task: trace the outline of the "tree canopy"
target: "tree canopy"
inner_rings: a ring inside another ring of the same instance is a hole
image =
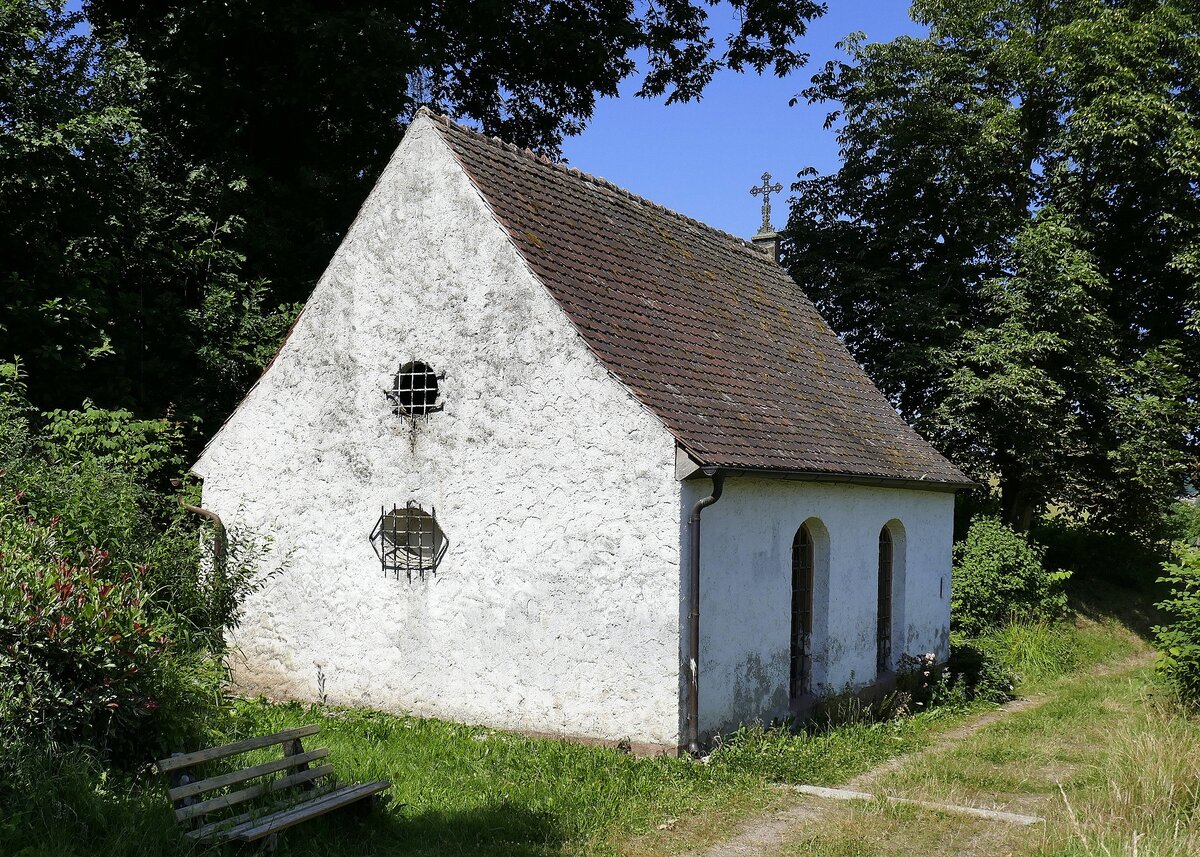
[[[394,148],[415,108],[422,102],[518,143],[549,152],[587,123],[598,95],[609,95],[642,65],[641,95],[674,101],[697,98],[718,68],[785,74],[807,59],[794,45],[823,6],[809,0],[727,0],[739,19],[735,32],[717,32],[709,23],[710,0],[668,0],[636,5],[623,0],[313,3],[307,0],[150,3],[92,0],[73,10],[61,0],[17,0],[0,5],[0,352],[24,360],[33,400],[43,408],[74,407],[83,399],[156,417],[175,404],[178,416],[200,418],[203,433],[214,431],[274,350]]]
[[[979,479],[997,488],[1007,522],[1022,527],[1049,504],[1106,524],[1143,528],[1195,472],[1200,360],[1200,10],[1186,0],[1068,0],[917,0],[913,17],[930,27],[930,36],[867,45],[857,36],[846,41],[849,61],[828,63],[803,96],[832,107],[828,123],[837,128],[844,165],[834,174],[801,173],[786,234],[786,264],[901,411]]]
[[[141,412],[161,416],[172,402],[187,406],[184,415],[216,416],[268,358],[291,317],[291,310],[264,311],[264,287],[243,276],[241,255],[230,243],[244,222],[236,207],[243,183],[225,179],[208,164],[178,157],[176,150],[141,119],[150,71],[142,58],[119,42],[88,30],[82,16],[50,3],[11,3],[0,6],[0,281],[0,332],[5,356],[20,355],[44,407],[76,406],[86,397],[110,406],[133,405]]]
[[[578,134],[592,114],[597,96],[616,95],[619,83],[643,69],[639,95],[681,101],[697,98],[719,68],[787,74],[807,59],[793,45],[824,6],[810,0],[728,0],[741,19],[737,32],[715,33],[708,18],[711,0],[670,0],[636,5],[625,0],[519,0],[317,3],[306,0],[148,3],[137,0],[87,0],[88,17],[106,30],[121,35],[154,68],[145,119],[186,157],[247,181],[238,212],[255,227],[236,239],[246,258],[247,274],[271,281],[273,293],[288,301],[303,300],[399,140],[406,122],[423,102],[438,112],[474,121],[487,133],[539,151],[556,152],[564,135]]]

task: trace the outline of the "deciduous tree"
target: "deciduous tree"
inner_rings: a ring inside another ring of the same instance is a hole
[[[724,0],[739,16],[733,32],[714,30],[707,17],[714,0],[657,0],[636,6],[626,0],[314,3],[308,0],[146,3],[132,0],[90,0],[68,7],[64,0],[12,0],[0,8],[0,356],[20,355],[28,369],[34,399],[42,408],[75,407],[83,398],[157,417],[173,402],[180,416],[200,416],[204,433],[213,431],[275,348],[398,141],[416,106],[423,102],[520,144],[551,152],[589,119],[597,96],[616,94],[619,82],[642,69],[641,95],[675,101],[697,98],[718,68],[786,73],[806,60],[793,44],[823,7],[813,0]]]
[[[80,13],[65,10],[60,2],[19,2],[0,4],[0,356],[20,355],[28,369],[37,403],[44,407],[74,407],[86,398],[160,417],[173,402],[187,415],[219,420],[233,395],[250,382],[290,320],[290,311],[264,308],[259,285],[243,275],[241,254],[230,243],[245,221],[235,206],[240,183],[226,181],[210,166],[180,157],[178,151],[142,121],[150,73],[143,59],[118,40],[89,29]]]
[[[507,0],[319,3],[303,0],[147,3],[142,0],[87,0],[88,16],[103,28],[122,33],[154,69],[147,122],[172,139],[186,157],[248,182],[237,211],[252,225],[238,240],[250,275],[270,281],[272,294],[284,300],[303,300],[400,138],[406,123],[420,104],[478,124],[486,133],[541,151],[556,152],[563,136],[578,133],[591,116],[597,96],[614,96],[623,80],[643,69],[639,95],[677,101],[696,99],[720,68],[787,74],[806,60],[793,44],[824,6],[814,0],[659,0],[635,4],[626,0]],[[707,14],[714,5],[732,6],[740,18],[736,31],[714,31]]]
[[[1009,0],[917,0],[913,17],[930,28],[930,36],[868,45],[855,36],[846,43],[850,61],[829,63],[804,96],[831,105],[845,163],[833,175],[801,174],[787,233],[787,263],[858,357],[904,413],[982,481],[997,486],[1007,523],[1022,528],[1050,502],[1111,526],[1152,528],[1167,500],[1195,470],[1200,330],[1200,9],[1185,0]]]

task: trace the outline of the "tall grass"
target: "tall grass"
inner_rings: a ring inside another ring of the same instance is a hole
[[[144,776],[112,769],[90,752],[82,748],[11,746],[0,748],[0,851],[6,857],[33,857],[86,854],[90,857],[118,857],[125,854],[190,855],[195,849],[180,838],[162,790]]]
[[[1116,621],[1099,622],[1077,617],[1071,620],[1054,621],[1039,619],[1028,621],[1014,620],[978,639],[975,643],[1017,676],[1019,688],[1024,694],[1039,689],[1045,684],[1075,671],[1124,658],[1149,648],[1127,628]]]
[[[1118,733],[1102,766],[1104,787],[1092,790],[1074,805],[1063,793],[1068,823],[1059,833],[1056,854],[1093,856],[1192,857],[1200,853],[1200,722],[1157,702],[1141,729]]]
[[[981,648],[996,657],[1016,675],[1020,685],[1026,686],[1062,676],[1077,668],[1079,663],[1078,634],[1074,626],[1067,623],[1038,620],[1030,622],[1010,622],[998,630],[981,638],[978,642]]]

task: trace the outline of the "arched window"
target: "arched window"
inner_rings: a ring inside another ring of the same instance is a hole
[[[814,546],[813,537],[807,525],[802,523],[793,540],[792,561],[791,643],[790,652],[790,697],[795,700],[811,691],[812,655],[810,649],[813,630]]]
[[[890,530],[884,525],[879,534],[877,619],[877,672],[881,674],[890,670],[892,642],[893,586],[893,542]]]

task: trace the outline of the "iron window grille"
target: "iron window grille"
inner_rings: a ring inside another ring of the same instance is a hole
[[[383,391],[393,406],[393,413],[399,416],[415,417],[441,411],[444,405],[439,401],[439,380],[445,377],[445,373],[437,373],[427,364],[421,361],[411,361],[401,365],[393,380],[392,389]]]
[[[407,580],[411,582],[414,572],[423,580],[426,572],[435,573],[448,548],[448,541],[436,521],[436,507],[426,513],[416,502],[410,501],[403,507],[393,506],[392,510],[381,509],[381,515],[370,535],[370,541],[380,561],[384,574],[390,572],[398,579],[401,572],[405,573]]]
[[[802,524],[793,541],[792,566],[792,610],[790,670],[790,695],[793,700],[798,699],[811,691],[812,656],[810,652],[813,617],[814,544],[809,528]]]
[[[893,559],[893,541],[889,530],[886,526],[880,531],[879,538],[877,624],[877,673],[882,674],[890,670],[892,639]]]

